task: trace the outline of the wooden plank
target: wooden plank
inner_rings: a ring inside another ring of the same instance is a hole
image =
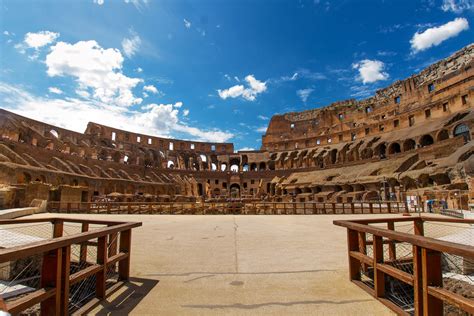
[[[97,260],[97,264],[101,266],[101,268],[96,274],[96,297],[101,298],[101,299],[105,298],[106,284],[106,274],[107,252],[107,240],[106,235],[98,238]]]
[[[429,294],[437,298],[463,310],[469,314],[474,316],[474,300],[467,298],[447,290],[439,287],[428,286],[428,294]]]
[[[356,231],[348,229],[347,232],[348,252],[349,272],[349,276],[350,280],[360,280],[360,274],[361,264],[359,259],[358,261],[356,257],[351,256],[351,253],[356,252],[357,252],[358,248],[358,236]]]
[[[128,253],[128,255],[131,251],[131,228],[130,230],[122,231],[120,234],[120,245],[119,245],[121,254],[122,253]],[[123,260],[122,259],[119,263],[119,279],[122,280],[128,280],[130,275],[130,256],[129,256]]]
[[[423,300],[423,314],[426,316],[434,316],[443,315],[443,301],[437,297],[430,295],[428,291],[428,287],[431,286],[442,287],[441,253],[437,251],[433,251],[428,249],[421,249],[422,259],[422,278]]]
[[[99,272],[102,268],[102,266],[98,264],[94,264],[79,271],[71,275],[70,274],[69,283],[72,285],[79,282],[88,277]]]
[[[409,243],[416,245],[422,248],[427,248],[442,252],[445,252],[463,257],[474,258],[474,247],[440,240],[428,237],[393,231],[386,229],[373,226],[356,223],[349,221],[337,220],[332,222],[336,225],[344,227],[357,231],[361,231],[375,235],[379,235],[386,238]]]
[[[383,248],[382,237],[378,236],[374,236],[373,240],[373,256],[374,278],[374,290],[376,298],[385,297],[385,285],[384,274],[383,270],[379,269],[379,266],[383,266],[383,254],[384,256]]]
[[[423,280],[422,271],[422,267],[421,248],[417,246],[413,246],[413,275],[414,297],[414,315],[419,316],[423,315],[423,291],[422,278]]]
[[[0,262],[10,261],[46,252],[72,244],[76,244],[108,234],[138,227],[142,225],[140,222],[131,222],[97,229],[86,233],[81,233],[69,236],[56,238],[49,240],[35,242],[20,246],[8,248],[9,249],[0,249]]]
[[[395,260],[396,258],[396,248],[395,241],[391,240],[389,242],[389,259],[391,260]],[[387,229],[394,231],[395,231],[395,226],[394,222],[388,222],[387,225]]]
[[[373,258],[372,258],[357,251],[350,251],[349,256],[359,261],[360,262],[370,266],[373,266]]]
[[[380,263],[378,264],[377,265],[377,269],[388,275],[392,276],[392,277],[410,285],[413,285],[414,280],[413,275],[398,269],[392,266],[387,264]]]
[[[44,254],[43,258],[41,274],[41,281],[40,283],[42,288],[54,288],[54,295],[46,299],[41,302],[41,315],[52,315],[60,313],[61,299],[61,273],[62,253],[62,249],[59,248],[48,252]]]
[[[27,294],[18,299],[6,303],[6,307],[8,312],[13,315],[19,314],[22,311],[43,301],[55,295],[57,289],[53,288],[41,288],[33,292]]]
[[[80,250],[79,261],[82,262],[87,262],[87,244],[88,243],[84,242],[80,244]],[[81,232],[87,232],[89,229],[89,223],[82,223]]]
[[[61,249],[62,253],[61,274],[61,298],[60,315],[68,315],[69,297],[70,285],[69,280],[71,256],[71,246],[66,246]]]

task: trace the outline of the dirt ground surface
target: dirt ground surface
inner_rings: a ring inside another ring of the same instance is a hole
[[[345,229],[332,224],[332,220],[368,217],[392,217],[397,215],[283,215],[279,216],[207,215],[89,215],[69,214],[64,216],[80,218],[141,221],[143,226],[132,231],[131,283],[123,287],[93,310],[92,314],[181,315],[391,315],[394,314],[382,304],[348,280],[348,266]],[[54,216],[59,214],[42,214],[34,216]]]

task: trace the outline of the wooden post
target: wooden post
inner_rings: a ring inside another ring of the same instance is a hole
[[[61,298],[60,315],[68,315],[69,299],[69,295],[70,285],[69,281],[70,273],[71,251],[71,246],[69,245],[61,249],[62,253],[61,276]]]
[[[80,245],[80,256],[79,261],[83,263],[87,261],[87,242],[85,242]],[[89,229],[89,223],[84,223],[83,222],[81,231],[83,232],[87,232]]]
[[[119,279],[122,280],[128,280],[130,275],[130,267],[131,245],[131,230],[125,230],[127,231],[122,231],[120,234],[120,252],[129,254],[127,258],[124,259],[119,262]]]
[[[109,202],[107,202],[107,212],[106,210],[107,214],[110,214],[110,209],[111,207]]]
[[[61,248],[59,248],[48,252],[44,254],[43,258],[41,276],[41,287],[46,287],[55,288],[55,295],[41,302],[41,315],[59,315],[61,310],[61,274],[62,252]]]
[[[336,203],[332,203],[332,214],[336,214]]]
[[[414,285],[413,283],[414,291],[414,315],[419,316],[423,315],[423,296],[422,273],[422,265],[421,252],[421,248],[417,246],[413,246],[413,271]]]
[[[391,204],[391,202],[387,202],[387,205],[388,213],[392,213]]]
[[[371,202],[369,202],[369,213],[372,214],[373,214],[373,203]]]
[[[365,255],[367,254],[366,239],[366,233],[364,232],[360,232],[359,230],[358,235],[358,251],[363,254]],[[367,264],[363,263],[361,265],[363,271],[366,272],[367,272],[368,268]]]
[[[376,297],[385,297],[385,286],[384,273],[377,268],[378,263],[383,263],[383,254],[384,256],[383,247],[383,239],[381,236],[377,236],[373,235],[373,245],[374,279],[374,288]]]
[[[53,224],[54,225],[53,232],[53,238],[62,237],[63,235],[63,224],[64,224],[62,220],[55,220]]]
[[[350,256],[350,252],[353,251],[358,251],[359,244],[358,239],[358,235],[357,231],[349,229],[347,229],[348,250],[349,268],[349,277],[351,281],[354,280],[360,280],[360,272],[361,266],[360,262],[356,259]]]
[[[415,219],[414,222],[414,231],[415,235],[419,235],[424,236],[424,231],[423,220],[421,219]]]
[[[355,212],[355,207],[354,203],[352,203],[350,204],[351,208],[351,214],[354,214]]]
[[[389,253],[389,258],[391,261],[396,260],[396,245],[394,241],[390,239],[388,247]],[[395,230],[394,225],[395,227],[394,222],[390,221],[392,222],[387,222],[387,227],[388,229],[393,231]]]
[[[428,294],[428,286],[442,287],[443,282],[442,278],[441,259],[441,253],[437,251],[429,250],[431,249],[421,248],[422,256],[422,279],[423,301],[424,310],[423,311],[424,315],[428,315],[432,316],[443,315],[443,301],[435,297]]]
[[[71,211],[71,204],[69,201],[66,206],[67,206],[67,211],[65,212],[70,213]]]
[[[98,238],[97,257],[97,263],[103,267],[96,273],[96,296],[101,299],[105,298],[106,292],[106,276],[107,268],[106,270],[107,256],[107,236],[103,236]]]
[[[343,201],[342,206],[342,214],[345,214],[345,204]]]

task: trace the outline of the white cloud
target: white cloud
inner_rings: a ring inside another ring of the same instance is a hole
[[[45,98],[36,96],[20,87],[0,82],[0,97],[3,101],[2,107],[18,114],[82,133],[90,121],[126,130],[147,134],[165,137],[173,137],[173,133],[186,133],[191,138],[199,141],[224,142],[234,137],[232,133],[216,129],[210,130],[203,130],[186,124],[179,120],[179,115],[182,102],[177,102],[173,104],[150,104],[141,107],[141,111],[132,110],[111,104],[89,99],[63,98]]]
[[[39,48],[50,44],[54,42],[60,35],[59,33],[47,31],[39,31],[41,32],[33,33],[29,32],[25,35],[24,39],[24,43],[30,48],[39,49]]]
[[[38,58],[40,48],[51,44],[56,41],[56,40],[60,35],[59,33],[48,31],[41,31],[36,33],[29,32],[25,34],[24,39],[21,43],[16,44],[15,47],[20,53],[25,54],[27,49],[34,49],[34,53],[30,56],[30,59],[34,59]]]
[[[128,4],[130,3],[134,5],[140,11],[143,6],[148,4],[149,0],[124,0],[124,3]],[[103,5],[105,1],[103,0],[93,0],[93,4],[94,3],[101,6]]]
[[[248,87],[246,88],[242,85],[236,85],[227,89],[221,90],[217,90],[219,95],[222,99],[233,98],[241,97],[249,101],[254,101],[257,95],[267,90],[266,82],[258,81],[253,75],[249,75],[244,78],[247,83]]]
[[[411,46],[413,53],[416,53],[427,49],[433,46],[437,46],[444,41],[452,37],[456,36],[461,32],[465,30],[469,29],[469,25],[468,21],[464,18],[457,18],[454,20],[449,22],[438,27],[430,28],[421,33],[416,32],[410,41]]]
[[[260,133],[265,133],[267,129],[267,126],[263,126],[256,129],[256,131]]]
[[[74,44],[59,42],[55,45],[51,47],[51,52],[47,55],[45,63],[47,67],[47,73],[50,77],[61,76],[71,76],[75,78],[78,84],[78,90],[91,92],[87,90],[92,89],[92,96],[102,102],[109,103],[113,103],[119,106],[129,106],[141,103],[143,100],[134,96],[132,89],[143,80],[136,78],[129,78],[122,73],[122,69],[123,57],[119,50],[111,48],[107,49],[102,48],[96,41],[81,41]]]
[[[262,115],[258,115],[258,118],[261,120],[267,120],[270,119],[266,116]]]
[[[124,38],[121,43],[122,47],[122,50],[127,57],[130,58],[137,53],[141,44],[141,40],[139,36],[136,32],[132,31],[130,31],[130,37],[128,38]]]
[[[185,19],[183,19],[185,27],[188,29],[191,27],[191,22]]]
[[[239,151],[254,151],[255,149],[251,147],[244,147],[238,150]]]
[[[444,0],[441,9],[446,12],[449,11],[459,14],[466,10],[474,10],[474,0]]]
[[[149,92],[154,94],[158,94],[159,91],[158,90],[155,86],[151,85],[145,85],[143,88],[144,91]]]
[[[304,103],[306,103],[307,100],[310,95],[314,90],[313,88],[308,88],[304,89],[301,89],[296,92],[297,94]]]
[[[383,71],[385,67],[384,63],[378,60],[370,60],[366,59],[352,65],[353,69],[357,69],[359,72],[358,80],[362,81],[364,84],[368,83],[372,83],[381,80],[387,80],[389,77],[388,73]]]
[[[57,94],[62,94],[63,92],[62,90],[56,87],[49,87],[48,90],[50,93]]]
[[[184,109],[183,112],[183,116],[188,116],[190,112],[190,110],[188,109]]]
[[[140,67],[139,67],[135,69],[136,72],[141,73],[143,72],[143,69]]]

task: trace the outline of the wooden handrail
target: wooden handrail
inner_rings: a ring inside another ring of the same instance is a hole
[[[32,223],[51,223],[51,239],[44,240],[9,248],[0,249],[0,262],[10,262],[39,255],[44,257],[39,268],[40,278],[40,287],[34,291],[12,301],[5,302],[7,311],[13,314],[17,314],[34,305],[41,304],[41,314],[67,314],[70,302],[69,292],[72,286],[94,275],[96,284],[96,296],[101,299],[106,297],[107,272],[111,269],[116,269],[120,280],[128,280],[130,271],[131,229],[143,225],[139,222],[125,222],[60,218],[46,218],[42,219],[24,219],[0,221],[4,226]],[[89,240],[97,238],[97,263],[87,261],[87,247],[92,244]],[[64,223],[79,223],[81,232],[70,236],[63,236]],[[71,245],[80,245],[80,252],[76,261],[71,260]],[[90,265],[70,275],[71,264],[79,265],[85,262]],[[107,226],[89,231],[89,224],[98,224]],[[118,245],[117,238],[120,238],[120,251],[117,251]]]
[[[397,288],[387,287],[387,276],[413,286],[413,306],[415,315],[443,315],[443,301],[471,314],[474,312],[474,300],[455,293],[442,287],[443,283],[442,264],[442,253],[459,256],[465,259],[474,259],[474,250],[472,246],[440,240],[424,236],[424,223],[436,222],[473,224],[472,220],[457,219],[428,216],[418,216],[406,218],[392,218],[361,220],[337,220],[332,222],[336,225],[347,228],[347,234],[350,280],[375,297],[398,314],[407,314],[408,310],[404,310],[405,306],[398,306],[395,302],[391,302],[386,294],[387,288],[391,293]],[[404,257],[396,259],[397,253],[395,245],[389,251],[388,255],[384,254],[383,244],[394,245],[400,242],[409,243],[412,247],[412,257],[402,256]],[[394,231],[394,223],[412,221],[414,233],[412,234]],[[361,271],[367,272],[370,268],[371,272],[365,276],[373,280],[373,288],[367,286],[361,279]],[[372,258],[366,254],[366,245],[371,242],[373,247]],[[406,272],[398,267],[406,264],[413,268],[413,273]],[[388,228],[383,228],[369,225],[373,223],[386,223]],[[366,233],[372,234],[371,240],[367,240]],[[467,225],[465,229],[471,229]]]
[[[465,257],[474,258],[474,249],[473,247],[452,242],[440,240],[434,238],[409,234],[390,230],[373,226],[361,224],[345,220],[335,220],[332,224],[357,231],[364,232],[398,241],[405,242],[424,248],[432,249],[440,252],[444,252]]]
[[[96,229],[92,231],[78,233],[76,234],[64,237],[60,237],[47,240],[34,242],[27,244],[9,248],[0,249],[0,262],[4,262],[19,259],[23,257],[31,256],[37,254],[64,247],[73,244],[77,244],[96,238],[105,236],[114,233],[138,227],[143,224],[140,222],[130,222]]]

